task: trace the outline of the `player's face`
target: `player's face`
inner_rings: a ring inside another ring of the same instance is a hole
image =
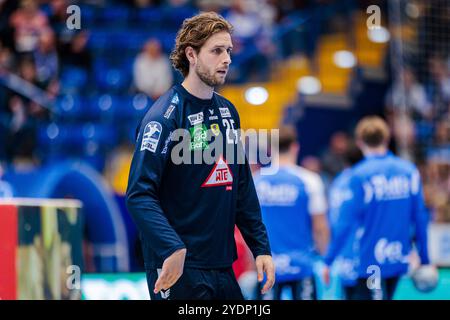
[[[230,34],[224,31],[215,34],[208,39],[199,51],[195,71],[198,77],[207,85],[212,87],[224,84],[231,60],[232,43]]]

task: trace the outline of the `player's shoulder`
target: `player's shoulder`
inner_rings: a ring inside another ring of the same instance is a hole
[[[175,86],[174,86],[158,98],[151,106],[147,111],[144,117],[144,121],[150,119],[159,119],[161,120],[166,119],[173,118],[176,113],[175,110],[181,107],[181,96],[177,91]]]
[[[319,174],[303,167],[296,165],[294,166],[289,166],[287,169],[290,173],[301,180],[307,186],[315,188],[323,186],[323,183],[321,178]]]
[[[391,158],[392,160],[400,170],[404,170],[411,173],[418,171],[416,165],[412,162],[408,160],[401,158],[395,155],[391,155]]]

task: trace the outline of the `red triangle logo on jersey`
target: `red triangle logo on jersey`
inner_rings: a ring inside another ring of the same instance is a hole
[[[221,156],[215,165],[211,172],[207,178],[201,186],[202,187],[228,186],[233,183],[233,178],[232,173],[226,161]]]

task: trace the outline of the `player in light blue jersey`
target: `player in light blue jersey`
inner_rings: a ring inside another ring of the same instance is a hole
[[[334,242],[335,229],[339,226],[339,220],[344,203],[353,199],[349,184],[353,169],[352,167],[362,159],[361,151],[354,144],[348,148],[345,154],[345,158],[347,166],[341,173],[337,175],[330,186],[328,195],[329,211],[328,220],[329,218],[331,233],[331,242]],[[357,280],[358,276],[356,269],[358,261],[354,254],[354,250],[356,227],[351,231],[335,260],[335,263],[342,288],[344,298],[348,299],[352,296]]]
[[[274,287],[274,299],[280,299],[283,288],[291,287],[293,299],[302,300],[316,299],[316,290],[312,265],[317,255],[317,251],[322,254],[327,250],[329,233],[326,215],[326,202],[323,183],[317,174],[296,165],[296,161],[299,148],[295,129],[290,127],[282,127],[280,131],[279,154],[279,171],[273,175],[260,175],[255,177],[255,184],[262,211],[263,220],[267,229],[273,257],[276,268],[276,283]]]
[[[420,176],[416,167],[411,163],[395,156],[387,150],[390,135],[389,130],[384,120],[378,117],[372,116],[362,119],[358,124],[356,130],[357,143],[366,158],[353,168],[349,183],[349,200],[342,203],[338,223],[334,229],[333,240],[324,261],[329,267],[345,245],[349,236],[354,236],[353,251],[358,262],[355,269],[358,277],[351,299],[392,299],[400,276],[407,273],[413,238],[414,239],[422,265],[430,264],[427,249],[427,233],[428,215],[424,205]],[[324,278],[327,279],[329,271],[325,267]]]

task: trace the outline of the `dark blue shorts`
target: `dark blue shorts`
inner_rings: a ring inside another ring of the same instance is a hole
[[[240,288],[232,268],[216,269],[203,269],[189,268],[185,267],[183,274],[172,287],[155,295],[153,290],[158,277],[158,269],[151,270],[146,272],[147,278],[147,282],[150,294],[151,300],[242,300],[244,299]]]

